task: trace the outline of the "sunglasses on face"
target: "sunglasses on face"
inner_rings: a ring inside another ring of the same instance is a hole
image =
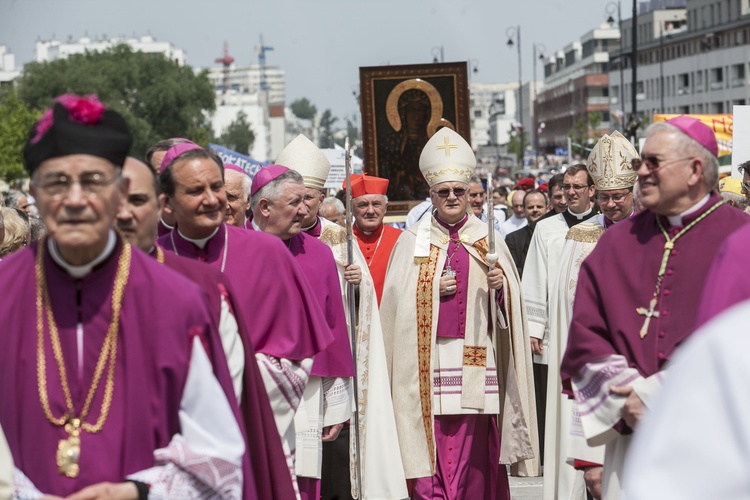
[[[467,188],[453,188],[451,189],[447,188],[443,188],[438,190],[431,191],[436,194],[441,198],[445,198],[449,197],[451,191],[457,198],[463,196],[467,192]]]
[[[634,159],[631,161],[631,165],[634,171],[638,170],[643,163],[646,167],[649,171],[655,171],[668,165],[674,163],[681,161],[689,160],[694,157],[688,157],[669,160],[664,160],[660,159],[656,156],[645,156],[640,159]]]

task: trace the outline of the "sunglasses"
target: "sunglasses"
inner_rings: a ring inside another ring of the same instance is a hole
[[[655,156],[645,156],[640,159],[633,159],[631,162],[631,166],[634,171],[639,169],[642,164],[645,164],[647,169],[650,171],[655,171],[670,164],[678,162],[692,159],[693,157],[688,157],[669,160],[661,160]]]
[[[453,189],[445,188],[436,191],[435,190],[431,191],[436,194],[442,198],[447,198],[451,192],[458,198],[462,196],[467,192],[467,188],[451,188]]]

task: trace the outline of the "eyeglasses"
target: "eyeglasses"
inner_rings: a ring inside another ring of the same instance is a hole
[[[746,182],[742,181],[741,184],[742,188],[747,192],[750,193],[750,182]]]
[[[435,190],[431,191],[436,194],[442,198],[446,198],[450,195],[451,191],[457,198],[463,196],[467,192],[467,188],[454,188],[450,189],[448,188],[444,188],[436,191]]]
[[[118,174],[108,178],[98,172],[83,173],[78,180],[74,180],[68,176],[63,174],[55,175],[54,174],[33,183],[46,194],[54,198],[61,198],[68,194],[74,184],[78,184],[83,194],[89,197],[95,197],[103,192],[107,187],[118,179]]]
[[[635,172],[638,170],[642,164],[645,164],[647,169],[652,172],[664,167],[667,165],[681,161],[689,160],[694,157],[687,157],[669,160],[661,160],[655,156],[645,156],[640,159],[633,159],[631,162],[631,166]]]
[[[585,185],[571,184],[563,184],[562,187],[563,191],[567,191],[571,189],[571,188],[576,191],[581,191],[588,188],[590,186]]]
[[[625,193],[620,193],[609,196],[610,195],[597,194],[597,198],[600,204],[606,204],[612,201],[616,203],[619,203],[625,200],[626,197],[632,193],[629,192]]]

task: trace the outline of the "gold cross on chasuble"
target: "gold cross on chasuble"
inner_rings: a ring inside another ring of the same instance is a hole
[[[450,149],[455,149],[459,147],[455,144],[450,144],[450,142],[448,136],[444,136],[444,144],[442,145],[436,146],[437,149],[443,149],[446,157],[450,157]]]

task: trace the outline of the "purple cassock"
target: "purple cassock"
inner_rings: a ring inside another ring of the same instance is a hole
[[[223,223],[217,232],[202,249],[182,237],[176,229],[158,239],[158,244],[168,252],[207,263],[223,271],[228,278],[235,293],[236,311],[250,327],[248,331],[255,351],[275,357],[298,361],[311,357],[325,349],[334,339],[322,312],[314,300],[314,292],[297,264],[282,241],[274,236],[255,231],[250,231]]]
[[[324,351],[315,356],[311,374],[320,377],[353,377],[355,372],[349,339],[338,273],[332,251],[328,246],[314,237],[303,232],[287,240],[292,254],[299,264],[308,282],[315,285],[314,294],[326,318],[334,337],[334,342],[327,347]]]
[[[160,237],[165,235],[169,233],[173,228],[165,224],[163,220],[160,218],[158,222],[157,229],[157,237]]]
[[[625,356],[630,367],[637,369],[641,376],[648,377],[659,371],[675,350],[696,328],[701,296],[708,277],[710,263],[721,245],[731,233],[750,222],[749,217],[733,207],[724,204],[678,239],[669,258],[658,301],[659,316],[651,318],[647,335],[641,339],[640,333],[645,317],[637,313],[638,308],[648,308],[653,295],[664,251],[665,239],[658,227],[655,214],[646,211],[616,224],[605,232],[590,255],[583,263],[580,270],[567,348],[562,362],[561,373],[564,391],[570,394],[571,380],[588,363],[616,354]],[[697,211],[684,217],[683,224],[687,225],[722,200],[713,193],[706,204]],[[683,227],[671,227],[667,218],[659,216],[670,237],[674,237]]]
[[[225,275],[211,266],[178,256],[170,252],[164,252],[164,264],[199,286],[207,296],[212,319],[215,325],[219,324],[221,313],[221,301],[223,297],[231,309],[238,325],[246,362],[243,380],[242,400],[239,404],[243,420],[247,446],[253,471],[258,498],[291,499],[295,497],[286,462],[266,390],[255,358],[255,351],[249,338],[247,328],[241,315],[237,314],[237,307],[231,285]],[[225,364],[224,351],[220,349],[221,359],[211,359],[215,366],[221,362]],[[234,402],[234,395],[232,391],[227,396]]]
[[[717,315],[736,304],[750,298],[750,283],[745,275],[748,248],[750,248],[750,225],[746,225],[727,238],[715,256],[704,288],[698,318],[698,326],[702,325]]]
[[[81,432],[80,475],[76,478],[68,478],[57,471],[56,456],[58,441],[68,438],[65,428],[51,424],[42,412],[37,381],[37,330],[35,266],[38,244],[27,249],[11,256],[0,264],[0,281],[14,291],[12,299],[0,301],[0,314],[6,326],[0,338],[0,421],[5,432],[15,464],[43,493],[66,496],[87,486],[104,481],[121,482],[128,475],[154,466],[154,451],[167,446],[175,433],[180,433],[179,409],[190,365],[193,340],[198,336],[210,360],[217,360],[214,370],[225,394],[232,395],[233,391],[219,335],[211,335],[212,322],[206,301],[199,287],[174,271],[158,264],[144,253],[133,249],[128,280],[123,296],[120,318],[112,404],[107,418],[100,433]],[[73,279],[45,252],[44,269],[74,408],[80,412],[90,386],[112,314],[111,294],[123,243],[120,237],[110,257],[82,279]],[[58,417],[66,413],[66,404],[51,345],[48,325],[45,320],[46,384],[52,416]],[[247,453],[242,463],[246,498],[257,498]],[[101,386],[94,397],[87,423],[99,417],[104,391]],[[78,370],[77,323],[83,324],[82,370]],[[243,422],[236,405],[231,404],[238,422]]]

